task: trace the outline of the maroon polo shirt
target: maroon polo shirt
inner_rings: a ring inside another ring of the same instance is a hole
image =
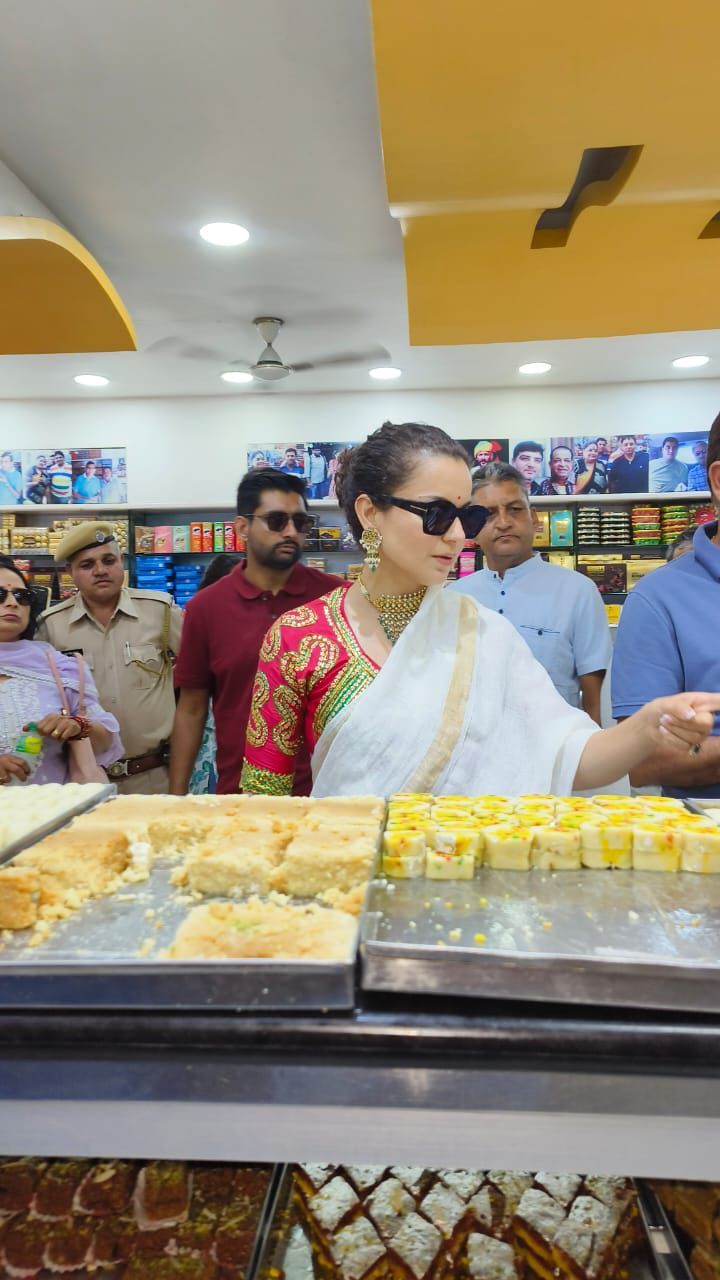
[[[338,578],[296,563],[284,587],[275,595],[259,588],[247,580],[243,566],[239,566],[223,579],[200,591],[186,606],[180,652],[175,667],[175,683],[178,688],[207,689],[212,698],[217,740],[218,793],[237,792],[244,753],[246,731],[259,652],[265,633],[276,619],[289,610],[314,600],[339,586]],[[304,747],[299,754],[294,789],[296,794],[309,794],[311,787],[310,756]]]

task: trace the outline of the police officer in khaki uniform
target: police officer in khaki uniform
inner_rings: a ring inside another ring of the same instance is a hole
[[[92,670],[101,705],[118,719],[125,757],[107,770],[121,793],[164,794],[168,789],[167,748],[175,712],[172,658],[179,650],[183,614],[167,593],[125,588],[122,556],[110,523],[84,521],[64,537],[56,549],[56,563],[67,563],[78,593],[42,614],[37,636],[65,653],[81,653]]]

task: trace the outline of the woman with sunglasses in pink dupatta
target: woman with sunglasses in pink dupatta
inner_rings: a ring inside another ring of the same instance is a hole
[[[84,666],[85,714],[80,713],[80,683],[77,658],[58,653],[49,645],[32,639],[39,610],[38,603],[24,576],[9,558],[0,557],[0,784],[31,782],[35,784],[67,782],[68,770],[65,744],[75,738],[89,738],[99,766],[107,766],[124,755],[117,720],[99,706],[95,686],[88,668]],[[30,723],[35,724],[43,739],[43,747],[37,768],[31,775],[28,765],[13,749]],[[54,659],[66,697],[69,714],[64,714],[61,695],[47,654]]]
[[[471,472],[464,450],[440,429],[423,424],[385,425],[341,458],[337,477],[339,500],[367,559],[360,579],[281,617],[265,636],[254,688],[241,788],[250,793],[289,794],[296,755],[303,737],[312,751],[313,795],[376,794],[411,791],[438,794],[559,794],[600,788],[620,778],[663,743],[694,754],[711,731],[720,701],[718,693],[691,693],[655,700],[621,724],[602,731],[585,713],[566,704],[511,623],[466,595],[442,590],[465,541],[474,539],[484,524],[485,510],[471,502]]]

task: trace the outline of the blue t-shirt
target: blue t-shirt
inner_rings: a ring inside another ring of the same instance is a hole
[[[481,604],[505,616],[514,626],[549,675],[558,692],[573,706],[580,706],[579,676],[608,668],[611,650],[607,617],[600,593],[590,579],[573,570],[550,564],[536,554],[525,562],[506,571],[503,578],[488,568],[455,581],[447,588],[471,595]]]
[[[78,476],[74,484],[74,489],[80,499],[87,501],[98,498],[102,489],[102,480],[96,475],[88,476],[84,473]]]
[[[5,503],[20,502],[22,497],[22,476],[14,467],[8,471],[0,470],[0,503]]]
[[[648,574],[631,592],[623,609],[615,645],[612,673],[612,700],[614,717],[628,717],[653,699],[687,691],[720,691],[720,548],[711,540],[717,533],[717,524],[699,526],[694,536],[693,551]],[[693,787],[692,791],[667,787],[666,794],[681,797],[720,798],[719,784],[707,787]]]

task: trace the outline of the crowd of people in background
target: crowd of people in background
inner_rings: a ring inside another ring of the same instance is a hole
[[[338,590],[339,579],[300,563],[311,521],[307,500],[329,495],[343,466],[341,450],[310,444],[307,458],[289,445],[278,467],[268,467],[265,455],[255,456],[237,492],[237,524],[247,549],[245,560],[220,555],[208,568],[200,590],[182,614],[168,594],[126,588],[121,554],[111,524],[86,522],[68,532],[57,554],[72,576],[77,594],[39,616],[34,592],[10,560],[0,564],[0,678],[13,692],[0,703],[0,784],[24,779],[13,763],[13,742],[30,719],[46,727],[47,762],[37,781],[61,777],[70,739],[89,736],[99,762],[124,791],[237,791],[247,742],[262,734],[253,687],[259,661],[276,620]],[[450,588],[510,622],[566,704],[583,708],[597,725],[601,722],[601,689],[612,655],[602,598],[588,577],[544,562],[535,549],[531,495],[640,491],[644,478],[660,493],[709,483],[716,512],[720,507],[720,415],[705,441],[693,444],[694,465],[679,462],[677,437],[665,437],[658,457],[651,460],[634,435],[586,440],[576,447],[556,442],[550,451],[544,480],[545,446],[531,438],[517,443],[510,462],[499,461],[500,443],[479,440],[472,455],[472,504],[485,512],[476,542],[484,558],[483,568],[451,584]],[[650,574],[633,589],[624,607],[612,664],[612,707],[618,721],[633,715],[655,699],[698,689],[720,690],[720,658],[714,622],[720,623],[720,536],[717,522],[685,531],[668,550],[668,566]],[[714,736],[684,760],[662,744],[630,773],[633,784],[661,786],[670,794],[720,796],[720,737]],[[28,487],[57,501],[100,499],[115,477],[90,459],[75,477],[69,460],[59,451],[38,458]],[[47,651],[59,655],[62,682],[74,712],[59,736],[56,684],[48,677]],[[10,453],[0,454],[0,492],[17,493],[19,474]],[[309,756],[300,743],[293,787],[302,794],[312,787]],[[78,710],[78,663],[82,665],[89,712]],[[403,500],[383,496],[382,501],[403,507]],[[433,507],[423,499],[408,510]],[[702,605],[703,627],[695,622]]]

